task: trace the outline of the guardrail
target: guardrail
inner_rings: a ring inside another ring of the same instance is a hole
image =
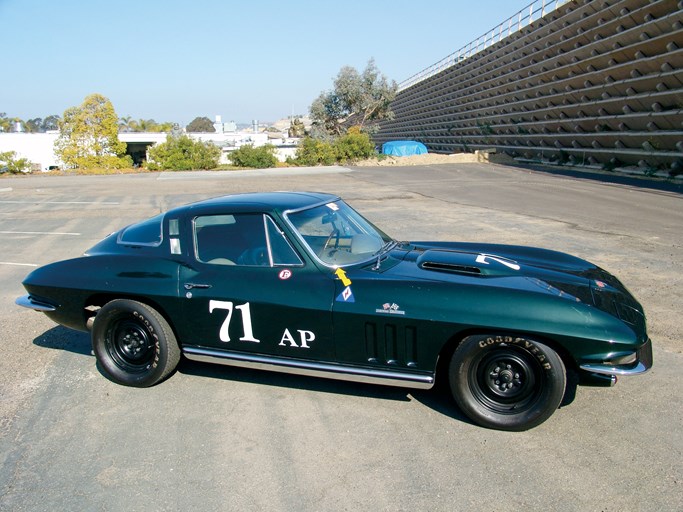
[[[481,36],[444,58],[401,82],[398,87],[399,92],[473,56],[514,33],[521,30],[536,20],[541,18],[565,4],[575,0],[536,0],[526,7]]]

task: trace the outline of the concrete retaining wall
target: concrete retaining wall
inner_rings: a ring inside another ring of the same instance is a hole
[[[627,166],[683,172],[683,0],[574,0],[473,56],[400,91],[392,105],[396,119],[383,123],[375,139],[377,143],[403,139],[417,140],[426,144],[431,152],[446,153],[494,148],[511,156],[609,167]]]

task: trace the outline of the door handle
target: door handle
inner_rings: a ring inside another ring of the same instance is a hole
[[[187,290],[195,289],[207,289],[211,288],[211,285],[207,284],[189,283],[185,283],[183,287]]]

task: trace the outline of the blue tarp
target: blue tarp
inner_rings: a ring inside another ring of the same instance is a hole
[[[382,145],[382,153],[384,154],[396,156],[407,156],[425,154],[428,152],[425,145],[416,141],[390,141],[392,142],[387,142]]]

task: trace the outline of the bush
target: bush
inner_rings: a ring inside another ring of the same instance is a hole
[[[375,147],[368,134],[360,132],[359,127],[353,127],[348,130],[347,134],[336,140],[334,144],[337,160],[341,162],[360,160],[369,158],[375,154]]]
[[[278,159],[275,155],[275,146],[269,144],[257,147],[251,145],[244,145],[230,153],[229,158],[233,164],[239,167],[256,168],[262,169],[276,167]]]
[[[307,137],[302,140],[296,152],[295,164],[303,166],[330,165],[337,161],[337,155],[335,150],[331,143]]]
[[[351,127],[347,133],[331,142],[315,138],[308,137],[304,138],[296,152],[296,158],[292,161],[287,161],[297,165],[309,166],[322,165],[330,165],[339,162],[341,163],[369,158],[376,155],[375,147],[367,133],[362,133],[358,127]]]
[[[25,158],[17,158],[17,155],[15,151],[9,151],[0,153],[0,169],[4,170],[12,174],[18,174],[24,172],[29,172],[31,169],[31,162]]]
[[[220,148],[209,142],[196,141],[186,135],[175,137],[169,136],[166,142],[148,148],[148,157],[147,168],[151,170],[182,170],[205,169],[215,169],[218,165],[221,152]]]

